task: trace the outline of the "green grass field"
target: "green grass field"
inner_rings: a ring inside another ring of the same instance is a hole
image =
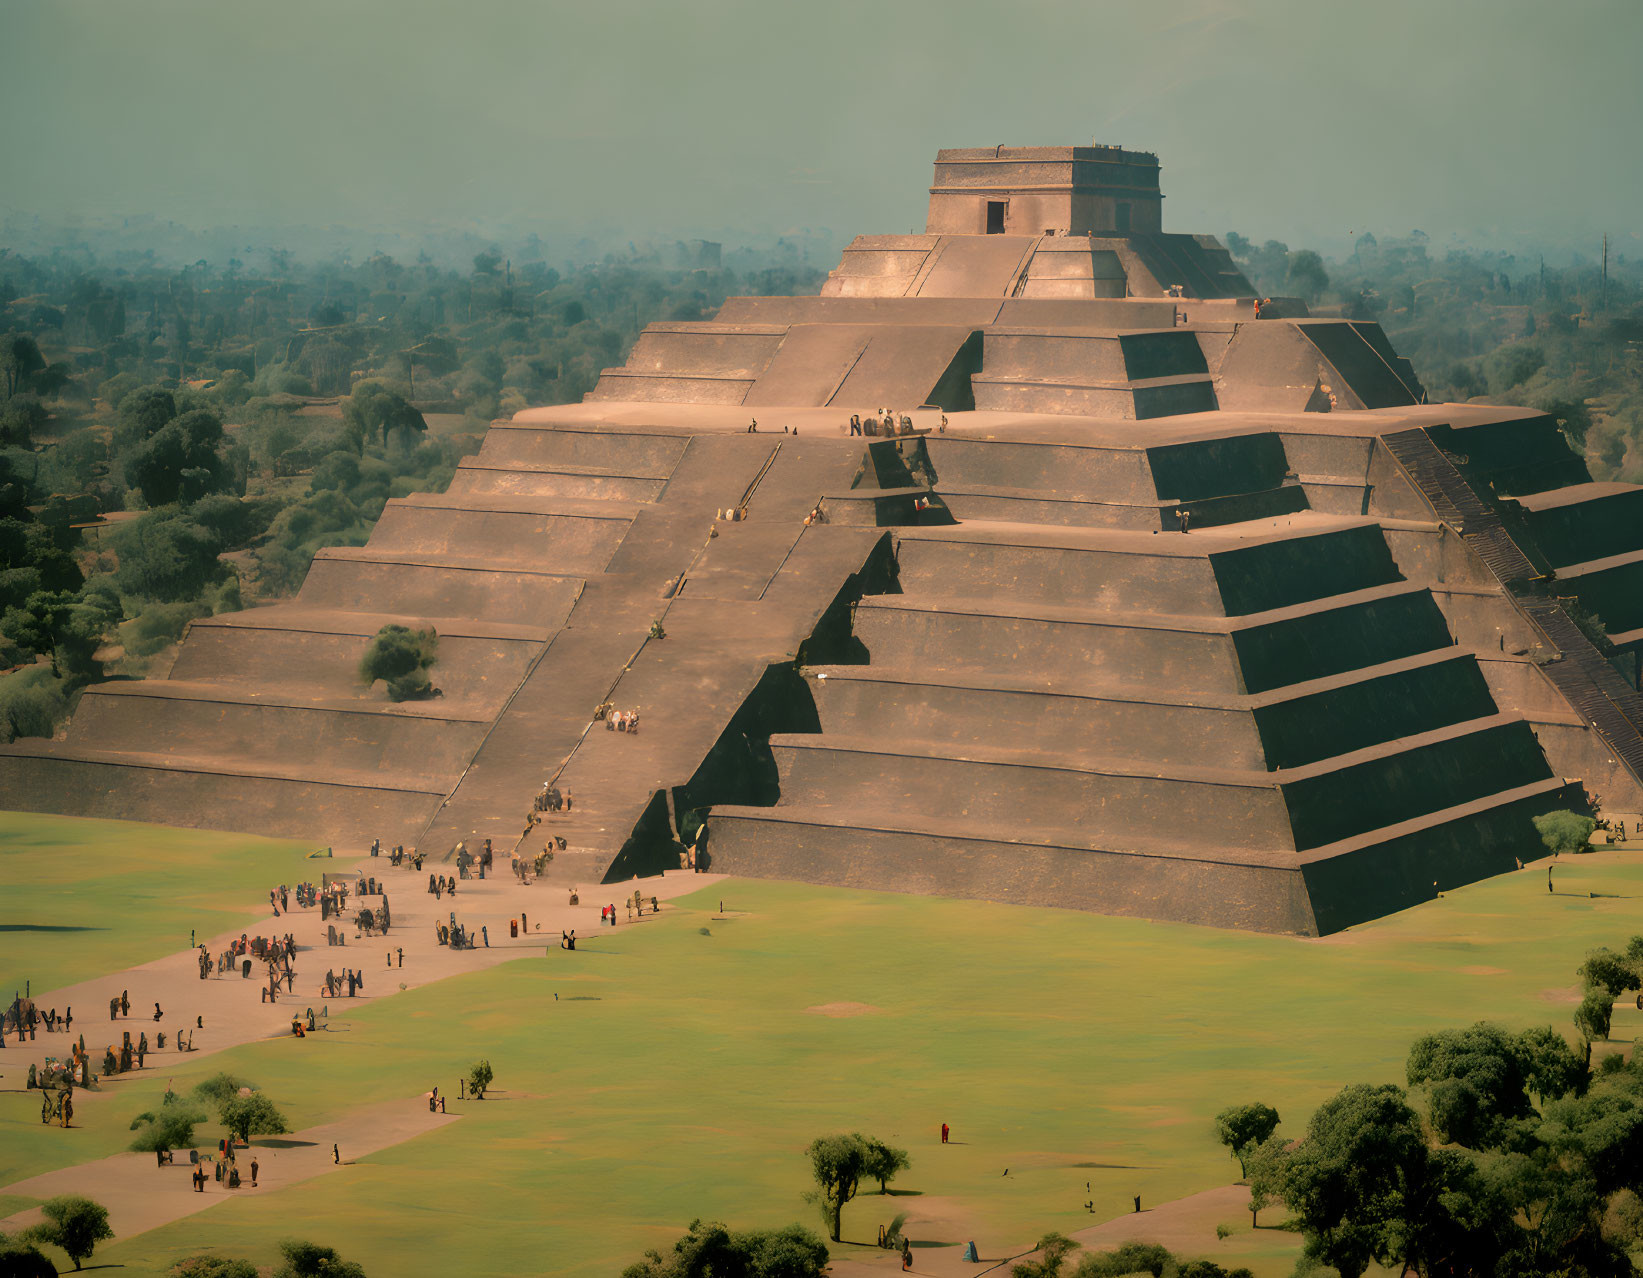
[[[277,1238],[300,1235],[335,1245],[375,1277],[443,1273],[464,1262],[497,1274],[613,1275],[647,1247],[667,1245],[697,1215],[741,1226],[814,1223],[802,1150],[813,1136],[840,1129],[874,1133],[910,1148],[914,1165],[897,1184],[921,1199],[862,1196],[844,1211],[845,1238],[863,1239],[916,1200],[960,1222],[929,1242],[1029,1243],[1048,1228],[1072,1231],[1126,1210],[1133,1194],[1152,1204],[1230,1182],[1237,1170],[1210,1132],[1210,1117],[1226,1104],[1261,1098],[1277,1106],[1296,1135],[1314,1105],[1348,1081],[1400,1080],[1407,1045],[1421,1031],[1480,1020],[1568,1027],[1577,963],[1587,949],[1642,931],[1643,860],[1602,852],[1559,870],[1561,894],[1592,888],[1611,897],[1549,896],[1536,869],[1457,891],[1419,909],[1321,941],[1257,936],[1059,911],[737,881],[687,899],[653,926],[623,928],[574,956],[556,951],[384,1000],[333,1024],[339,1033],[245,1046],[173,1073],[178,1090],[224,1067],[258,1081],[297,1128],[344,1117],[353,1106],[450,1087],[473,1059],[486,1055],[496,1068],[495,1099],[460,1105],[462,1121],[278,1194],[243,1198],[98,1252],[135,1275],[162,1274],[173,1259],[208,1246],[268,1264]],[[57,1162],[33,1103],[0,1095],[0,1184]],[[129,1115],[154,1103],[163,1079],[93,1107],[80,1158],[120,1149]],[[1286,1274],[1296,1248],[1291,1236],[1266,1231],[1239,1262]],[[867,1005],[855,1015],[827,1016],[806,1009],[843,1002]],[[1617,1012],[1615,1038],[1629,1039],[1641,1017]],[[721,895],[736,917],[712,918]],[[939,1146],[943,1120],[959,1144]]]
[[[27,813],[0,812],[0,993],[6,1002],[31,979],[35,989],[56,988],[126,968],[187,947],[191,927],[204,936],[262,918],[269,886],[315,876],[314,863],[305,859],[318,845],[117,821],[73,820]]]

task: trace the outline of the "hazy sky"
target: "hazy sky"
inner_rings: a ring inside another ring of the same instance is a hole
[[[0,209],[93,218],[148,213],[189,223],[420,225],[430,222],[634,234],[828,227],[840,233],[920,230],[937,147],[1107,141],[1158,152],[1163,166],[1166,229],[1326,241],[1364,230],[1576,238],[1607,231],[1643,255],[1643,5],[1636,0],[1062,0],[662,1],[610,0],[0,0]]]

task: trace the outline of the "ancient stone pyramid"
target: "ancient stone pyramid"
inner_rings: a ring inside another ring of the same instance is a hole
[[[20,741],[0,754],[4,806],[319,837],[356,850],[375,837],[443,855],[462,837],[516,847],[535,792],[551,779],[575,799],[550,825],[570,843],[553,873],[583,883],[669,868],[704,815],[711,868],[739,874],[1074,907],[1251,929],[1323,933],[1409,905],[1541,853],[1531,817],[1598,799],[1612,815],[1643,812],[1643,716],[1633,655],[1643,637],[1643,501],[1636,487],[1594,483],[1548,417],[1527,409],[1432,404],[1376,324],[1322,317],[1255,293],[1214,238],[1162,233],[1156,157],[1098,146],[941,151],[925,235],[859,237],[817,298],[732,298],[711,322],[653,324],[582,405],[530,410],[493,428],[444,493],[392,500],[366,547],[322,551],[295,601],[195,623],[168,678],[88,689],[64,741]],[[388,620],[439,630],[441,699],[395,705],[357,685],[353,668],[370,636]],[[1606,619],[1615,651],[1602,654],[1570,618],[1574,598]],[[610,732],[593,714],[605,702],[641,713],[639,733]],[[889,408],[897,432],[849,433]]]

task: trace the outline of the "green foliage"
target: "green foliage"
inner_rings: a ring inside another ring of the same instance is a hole
[[[474,1064],[468,1075],[468,1083],[469,1091],[475,1099],[483,1099],[486,1091],[494,1077],[491,1065],[488,1060],[482,1059]]]
[[[1156,1278],[1175,1278],[1178,1268],[1175,1258],[1167,1249],[1158,1244],[1141,1242],[1127,1242],[1110,1251],[1087,1253],[1080,1261],[1074,1273],[1074,1278],[1129,1278],[1136,1275],[1149,1274]]]
[[[60,723],[68,717],[71,707],[69,695],[62,680],[53,675],[48,666],[32,666],[0,677],[0,742],[8,743],[22,737],[51,737]]]
[[[695,1220],[670,1253],[648,1252],[645,1259],[622,1270],[622,1278],[822,1278],[828,1263],[828,1250],[820,1238],[796,1224],[774,1231],[731,1232],[721,1223]]]
[[[273,1278],[365,1278],[365,1272],[358,1263],[343,1260],[334,1249],[302,1241],[290,1240],[279,1243],[284,1262],[274,1273]]]
[[[1579,1057],[1550,1029],[1518,1035],[1484,1022],[1465,1029],[1449,1030],[1422,1037],[1412,1045],[1405,1069],[1409,1085],[1429,1087],[1430,1120],[1439,1140],[1488,1149],[1509,1142],[1517,1131],[1516,1124],[1534,1114],[1528,1093],[1532,1090],[1546,1099],[1564,1095],[1578,1085],[1582,1065]]]
[[[123,447],[129,447],[147,440],[177,416],[177,405],[171,391],[159,386],[150,386],[133,390],[120,400],[117,408],[116,443]]]
[[[258,551],[261,580],[275,591],[293,592],[301,583],[318,549],[338,545],[363,545],[369,536],[373,521],[342,493],[331,489],[304,499],[286,508],[273,521],[264,544]]]
[[[201,1112],[174,1104],[163,1105],[158,1112],[150,1111],[137,1115],[130,1124],[130,1129],[139,1132],[128,1148],[136,1152],[167,1152],[192,1146],[194,1142],[194,1126],[205,1121],[205,1115]]]
[[[259,1271],[256,1266],[245,1260],[209,1254],[203,1254],[179,1260],[169,1271],[169,1278],[259,1278]]]
[[[55,1267],[38,1249],[30,1239],[30,1232],[26,1230],[24,1234],[12,1235],[0,1234],[0,1278],[55,1278],[57,1271]]]
[[[234,1097],[243,1089],[256,1090],[256,1084],[225,1072],[220,1072],[203,1080],[194,1087],[192,1095],[217,1108]]]
[[[806,1151],[818,1189],[811,1197],[821,1211],[834,1242],[840,1241],[842,1207],[855,1196],[861,1178],[866,1172],[871,1156],[867,1143],[859,1134],[839,1134],[815,1139]]]
[[[1544,844],[1554,855],[1589,851],[1589,840],[1596,827],[1595,819],[1566,810],[1561,810],[1534,817],[1534,824]]]
[[[1247,1151],[1269,1139],[1281,1121],[1278,1112],[1270,1106],[1258,1102],[1224,1109],[1216,1116],[1215,1125],[1218,1138],[1238,1160],[1243,1173],[1247,1176],[1248,1170],[1245,1160]]]
[[[219,1104],[219,1117],[226,1130],[240,1143],[247,1143],[251,1135],[272,1135],[283,1134],[288,1130],[284,1117],[267,1096],[254,1090],[249,1096],[236,1095]]]
[[[405,398],[379,381],[367,380],[356,385],[343,407],[344,422],[364,440],[379,438],[384,447],[388,444],[390,436],[396,434],[415,436],[423,434],[427,428],[423,415],[408,403]]]
[[[1320,255],[1310,250],[1299,250],[1289,254],[1286,271],[1285,290],[1289,295],[1301,298],[1310,305],[1316,304],[1329,288],[1329,276]]]
[[[217,535],[194,518],[186,508],[166,507],[119,526],[110,536],[110,543],[118,556],[117,583],[124,593],[162,602],[177,602],[198,597],[207,587],[223,580],[232,571],[218,560],[223,545]]]
[[[438,660],[438,636],[432,628],[416,630],[397,624],[390,624],[381,628],[370,644],[361,660],[358,671],[361,682],[369,686],[380,680],[384,681],[390,698],[397,702],[428,695],[433,691],[426,672]]]
[[[49,416],[45,408],[36,397],[28,395],[17,395],[0,403],[0,446],[8,447],[31,448],[34,433],[44,426]]]
[[[1273,1136],[1251,1147],[1246,1147],[1242,1163],[1250,1189],[1249,1207],[1252,1218],[1252,1227],[1258,1225],[1259,1212],[1269,1206],[1282,1201],[1287,1186],[1289,1149],[1288,1142],[1279,1137]]]
[[[1620,955],[1607,948],[1600,948],[1590,952],[1578,971],[1585,987],[1605,991],[1613,1001],[1623,994],[1640,989],[1640,977],[1637,965],[1629,956]]]
[[[906,1150],[894,1147],[875,1137],[869,1137],[864,1139],[868,1152],[868,1159],[862,1172],[865,1176],[878,1180],[881,1195],[886,1192],[888,1182],[900,1172],[910,1167],[910,1158]]]
[[[1610,1033],[1614,998],[1605,988],[1587,989],[1574,1014],[1574,1024],[1588,1040],[1607,1039]]]
[[[0,382],[7,400],[30,387],[34,377],[45,370],[47,365],[36,340],[30,333],[0,333]]]
[[[48,1200],[41,1208],[47,1223],[39,1228],[38,1237],[60,1248],[70,1257],[76,1270],[81,1269],[84,1261],[92,1255],[97,1244],[114,1236],[108,1224],[108,1211],[98,1203],[79,1195],[62,1195]]]
[[[1067,1259],[1080,1245],[1059,1232],[1049,1232],[1037,1241],[1033,1258],[1014,1264],[1011,1269],[1012,1278],[1059,1278]]]
[[[202,599],[175,603],[157,603],[146,606],[131,620],[120,628],[120,638],[128,655],[138,657],[152,656],[179,640],[191,621],[211,614],[211,606]]]
[[[1395,1085],[1357,1085],[1346,1088],[1314,1112],[1305,1138],[1290,1156],[1284,1197],[1306,1236],[1306,1253],[1336,1268],[1344,1278],[1360,1278],[1371,1262],[1396,1263],[1411,1202],[1423,1183],[1428,1151],[1420,1120]]]
[[[125,458],[126,480],[141,492],[145,502],[152,507],[178,502],[189,503],[223,488],[228,477],[219,449],[224,437],[222,423],[210,410],[193,410],[175,418],[134,446]]]

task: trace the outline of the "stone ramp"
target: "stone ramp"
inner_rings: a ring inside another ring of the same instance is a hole
[[[661,792],[689,780],[771,664],[790,659],[878,540],[869,530],[803,528],[803,517],[829,488],[862,466],[861,442],[733,433],[692,437],[658,501],[638,515],[606,573],[590,580],[571,615],[516,690],[423,839],[430,847],[451,846],[458,838],[489,837],[500,847],[517,843],[532,796],[550,778],[577,797],[572,810],[549,823],[580,854],[578,872],[611,866]],[[644,729],[632,738],[593,723],[594,708],[606,701],[641,714]],[[664,805],[662,821],[645,825],[652,842],[671,848]],[[747,521],[715,525],[718,512],[746,505]],[[667,639],[648,638],[652,620],[663,622]],[[822,546],[815,554],[800,549],[807,536]],[[803,583],[795,589],[779,586],[784,574]]]

